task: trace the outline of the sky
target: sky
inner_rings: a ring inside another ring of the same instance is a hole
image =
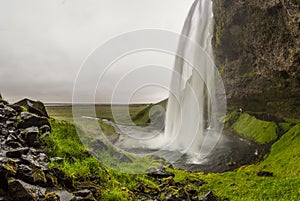
[[[46,102],[72,102],[74,86],[83,66],[96,49],[106,42],[117,36],[125,33],[143,29],[160,29],[180,33],[186,16],[193,1],[188,0],[68,0],[0,0],[0,92],[4,98],[11,102],[19,100],[25,97]],[[168,54],[148,51],[143,51],[130,54],[120,59],[110,66],[107,75],[99,81],[97,86],[90,86],[86,77],[86,87],[96,87],[95,102],[109,102],[117,85],[128,72],[138,72],[129,76],[138,83],[148,77],[159,77],[169,83],[171,75],[167,72],[154,71],[156,66],[162,66],[172,69],[173,57]],[[118,96],[130,93],[130,102],[155,102],[168,97],[167,89],[158,85],[148,86],[131,85],[121,84],[122,88],[117,90]],[[96,64],[104,71],[107,67]],[[147,66],[142,71],[136,70],[143,66]],[[85,96],[81,92],[75,96]],[[122,102],[122,97],[117,101]],[[149,68],[154,69],[150,72]]]

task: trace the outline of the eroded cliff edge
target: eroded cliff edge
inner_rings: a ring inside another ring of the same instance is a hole
[[[225,0],[213,0],[214,4],[215,30],[213,42],[216,64],[222,75],[226,90],[229,110],[240,107],[246,110],[272,113],[278,116],[300,117],[300,17],[299,2],[288,0]]]

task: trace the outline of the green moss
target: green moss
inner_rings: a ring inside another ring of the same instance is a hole
[[[300,123],[292,128],[285,134],[272,146],[270,155],[262,162],[256,166],[253,165],[246,168],[245,170],[250,170],[254,169],[271,171],[275,173],[277,177],[281,177],[283,178],[288,176],[291,177],[296,177],[300,175],[300,171],[299,167],[300,155],[299,156],[300,150]]]
[[[104,191],[103,191],[102,195],[102,199],[108,201],[125,201],[130,200],[130,196],[127,195],[129,194],[125,191],[123,190],[122,192],[122,189],[115,188],[113,189],[108,189]]]
[[[232,126],[233,129],[239,134],[261,144],[265,144],[270,142],[276,139],[278,137],[277,136],[276,132],[277,126],[274,122],[268,122],[256,119],[256,118],[244,112]]]
[[[169,167],[167,170],[175,173],[175,182],[187,190],[187,188],[195,189],[198,195],[201,196],[211,190],[221,199],[238,200],[300,200],[300,174],[298,166],[300,160],[299,156],[300,150],[300,124],[291,127],[291,122],[278,124],[287,132],[272,146],[270,153],[262,163],[242,167],[233,172],[205,174],[201,172],[192,172],[181,170],[175,170]],[[100,196],[95,199],[100,200],[135,200],[137,195],[142,191],[155,194],[159,197],[165,198],[168,189],[176,194],[182,188],[174,186],[173,181],[165,181],[167,186],[162,186],[156,180],[145,175],[137,175],[127,174],[107,168],[104,168],[101,163],[92,157],[87,157],[86,151],[78,138],[74,125],[64,122],[58,122],[51,120],[53,132],[45,141],[48,145],[51,156],[60,156],[68,160],[60,164],[51,162],[51,167],[57,167],[69,174],[74,176],[77,185],[87,182],[90,186],[97,186]],[[232,126],[236,132],[238,131],[243,135],[263,142],[272,140],[276,135],[276,123],[261,121],[248,114],[235,112],[227,115],[226,122],[231,122]],[[274,173],[274,177],[259,177],[255,175],[260,171],[270,171]],[[193,184],[198,181],[205,181],[201,187]],[[74,150],[67,149],[65,146],[75,146]],[[260,136],[255,134],[260,132]]]

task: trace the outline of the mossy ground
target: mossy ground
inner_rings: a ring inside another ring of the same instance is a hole
[[[277,137],[276,131],[277,127],[276,123],[274,122],[270,122],[264,121],[257,119],[253,116],[250,115],[246,113],[242,113],[238,118],[236,122],[232,125],[233,130],[239,134],[250,139],[259,143],[262,144],[268,143],[274,141]]]
[[[297,120],[291,120],[283,124],[287,132],[273,144],[270,152],[265,158],[265,160],[257,164],[242,167],[234,171],[222,173],[215,173],[205,174],[201,172],[192,172],[181,170],[172,169],[172,168],[167,169],[175,174],[174,180],[180,184],[183,190],[187,188],[194,188],[199,196],[203,195],[210,190],[223,200],[296,200],[300,200],[300,170],[299,166],[300,160],[300,125]],[[142,174],[136,175],[123,173],[103,166],[100,162],[88,154],[86,150],[79,140],[74,126],[70,123],[64,122],[52,121],[53,132],[45,141],[49,148],[49,154],[52,156],[59,156],[65,158],[64,163],[58,163],[52,162],[50,167],[56,167],[71,175],[75,181],[75,185],[95,186],[99,192],[98,200],[128,200],[139,199],[142,195],[153,194],[158,195],[161,199],[165,198],[167,190],[171,189],[174,194],[178,193],[182,189],[178,188],[172,189],[172,185],[163,186],[154,179]],[[232,120],[231,125],[239,133],[262,143],[269,142],[275,138],[274,131],[274,125],[270,122],[261,121],[252,116],[247,114],[237,115],[232,114],[232,118],[227,118],[227,120]],[[261,171],[269,171],[275,174],[271,177],[260,177],[256,174]],[[200,186],[196,185],[197,181],[204,181],[205,183]]]

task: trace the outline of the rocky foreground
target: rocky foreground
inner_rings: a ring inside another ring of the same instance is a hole
[[[48,115],[43,103],[25,99],[14,104],[10,104],[2,99],[0,95],[0,195],[0,200],[11,201],[76,201],[74,200],[89,201],[102,200],[101,191],[99,197],[99,188],[105,188],[105,183],[99,182],[95,185],[81,187],[83,186],[74,183],[74,178],[58,168],[53,167],[49,167],[50,162],[62,163],[65,159],[57,157],[48,158],[50,147],[45,145],[44,139],[53,134]],[[133,192],[132,199],[143,200],[206,200],[215,201],[219,199],[211,192],[206,193],[205,197],[198,197],[198,193],[192,186],[200,186],[206,183],[202,180],[196,180],[189,185],[174,181],[175,173],[167,172],[163,166],[156,168],[150,168],[147,173],[148,177],[159,185],[160,189],[154,188],[150,188],[147,183],[140,182]],[[126,187],[121,187],[122,192],[127,189]],[[160,193],[165,194],[164,198],[161,198]],[[109,200],[115,200],[114,198]]]
[[[16,201],[20,200],[25,201],[37,200],[50,201],[56,201],[61,200],[65,201],[74,200],[95,200],[90,189],[74,189],[72,178],[70,178],[61,171],[55,168],[49,169],[49,160],[64,160],[59,158],[47,158],[47,151],[43,146],[42,141],[43,137],[49,135],[51,131],[51,127],[49,122],[47,113],[44,106],[41,102],[37,102],[26,99],[12,105],[9,104],[5,101],[0,99],[0,161],[0,200],[12,201]],[[73,193],[60,188],[61,184],[69,189],[73,189]]]

